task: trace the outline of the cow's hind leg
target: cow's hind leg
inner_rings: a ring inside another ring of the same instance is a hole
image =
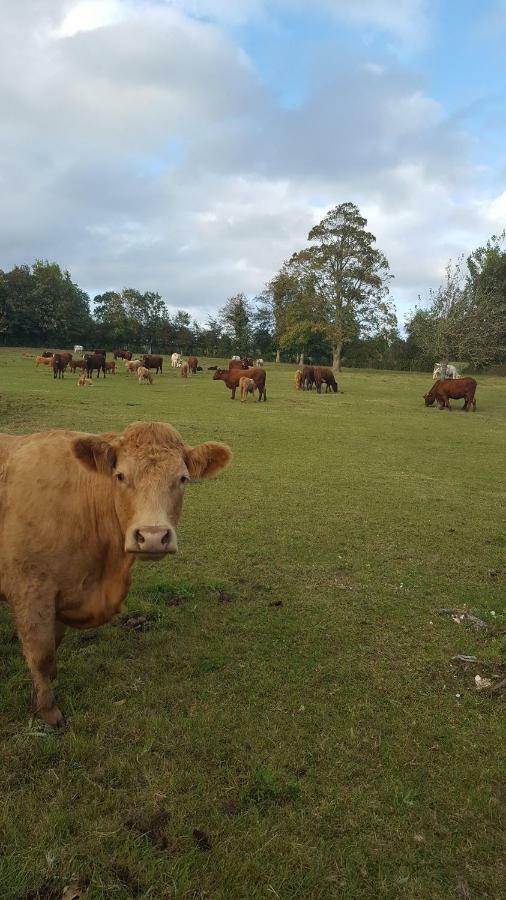
[[[33,685],[32,702],[33,710],[47,725],[56,726],[63,724],[63,716],[55,702],[54,693],[50,681],[56,674],[56,649],[63,636],[64,627],[55,621],[54,597],[49,594],[45,596],[37,586],[29,586],[16,609],[16,625],[23,652],[32,677]]]

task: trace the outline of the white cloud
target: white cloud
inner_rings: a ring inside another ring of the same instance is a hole
[[[0,40],[0,190],[3,198],[0,225],[0,267],[41,258],[58,259],[86,289],[98,291],[127,285],[160,290],[173,306],[185,306],[201,318],[237,291],[256,293],[289,255],[304,243],[310,227],[334,204],[351,199],[361,207],[396,276],[391,292],[404,310],[437,281],[447,259],[482,243],[506,215],[505,195],[496,190],[494,199],[480,189],[480,178],[489,176],[472,161],[470,140],[461,123],[449,121],[441,105],[427,95],[419,78],[401,66],[358,53],[325,63],[324,76],[297,109],[282,110],[246,55],[218,20],[232,4],[192,0],[192,16],[213,15],[213,23],[185,15],[190,3],[165,4],[151,0],[70,3],[64,0],[20,0],[10,8]],[[423,15],[423,3],[396,3],[370,1],[360,13],[400,34],[409,16]],[[266,12],[262,0],[237,1],[236,15],[246,17]],[[352,15],[351,4],[314,0],[339,15]]]

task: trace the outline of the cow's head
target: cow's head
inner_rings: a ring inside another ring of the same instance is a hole
[[[230,462],[231,452],[227,446],[214,442],[206,442],[192,448],[186,445],[178,432],[166,423],[138,423],[129,425],[122,435],[89,435],[78,438],[73,442],[73,453],[84,467],[111,481],[115,511],[123,533],[125,551],[145,560],[159,559],[168,553],[178,552],[176,530],[181,512],[185,487],[189,481],[211,477]]]
[[[222,380],[225,370],[221,369],[222,368],[217,368],[213,374],[213,380]]]
[[[427,407],[433,405],[435,401],[435,395],[431,391],[424,395],[425,406]]]

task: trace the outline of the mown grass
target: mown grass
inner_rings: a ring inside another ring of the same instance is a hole
[[[339,395],[302,394],[293,390],[293,366],[267,366],[267,404],[230,402],[228,389],[205,372],[185,381],[170,369],[149,388],[121,374],[81,391],[72,376],[59,383],[16,351],[0,352],[0,409],[3,430],[17,432],[57,427],[96,431],[120,428],[135,419],[170,420],[189,442],[220,438],[234,449],[234,463],[221,477],[188,490],[179,537],[181,554],[165,563],[138,565],[128,606],[131,615],[145,615],[148,627],[139,632],[118,622],[94,632],[69,634],[61,648],[57,695],[69,722],[63,733],[49,733],[28,719],[29,681],[6,607],[0,610],[1,669],[0,888],[1,898],[57,898],[70,881],[80,882],[90,898],[291,898],[495,898],[505,897],[504,694],[474,689],[474,674],[505,675],[505,610],[504,459],[506,392],[502,379],[480,377],[475,415],[426,409],[421,401],[431,375],[355,371],[342,374]],[[466,607],[487,623],[475,630],[439,611]],[[479,661],[466,671],[451,660],[457,654],[474,654]]]

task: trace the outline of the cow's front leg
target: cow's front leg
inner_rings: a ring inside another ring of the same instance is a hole
[[[236,387],[233,387],[231,391],[231,399],[233,400],[235,399]]]
[[[49,725],[58,726],[63,724],[63,716],[55,702],[51,681],[56,673],[56,648],[63,636],[63,626],[55,621],[54,598],[49,596],[43,597],[36,586],[28,589],[15,605],[15,615],[18,634],[26,661],[32,677],[33,685],[32,702],[33,712]]]

